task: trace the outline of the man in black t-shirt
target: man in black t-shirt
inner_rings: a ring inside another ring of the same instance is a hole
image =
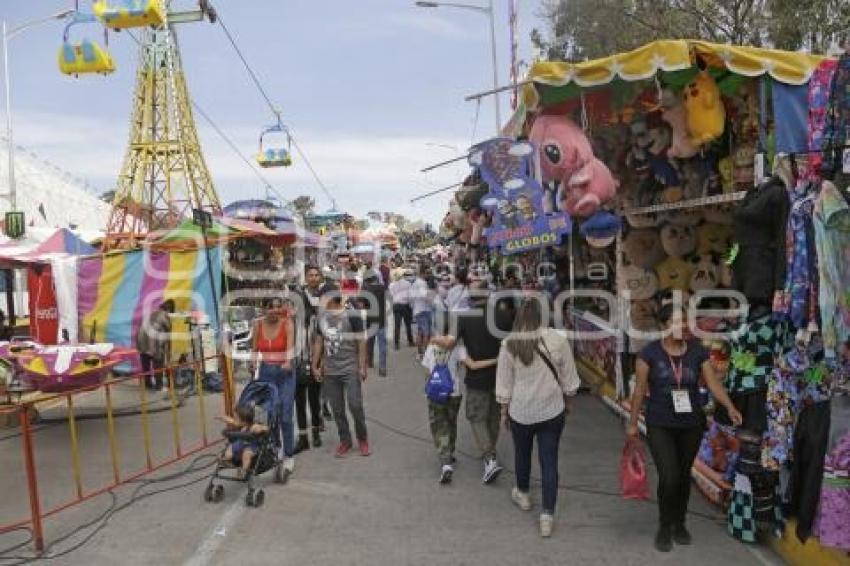
[[[495,397],[496,365],[475,370],[468,369],[465,377],[466,393],[466,414],[481,452],[484,466],[482,481],[488,483],[493,482],[502,470],[497,459],[496,447],[500,426],[500,408]],[[458,318],[456,336],[445,336],[433,338],[432,342],[444,348],[451,349],[459,342],[463,342],[469,358],[475,361],[497,360],[501,343],[499,339],[492,334],[487,322],[487,310],[492,307],[488,301],[486,282],[476,282],[472,287],[471,300],[472,310],[455,312]]]

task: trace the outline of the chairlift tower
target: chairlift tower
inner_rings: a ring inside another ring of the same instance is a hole
[[[216,215],[221,214],[221,205],[202,151],[193,116],[190,97],[174,28],[175,24],[202,21],[206,15],[213,22],[216,15],[206,2],[199,2],[200,9],[186,12],[168,12],[165,22],[158,26],[142,28],[139,65],[136,78],[129,142],[118,180],[103,249],[136,248],[150,231],[173,228],[192,216],[192,209],[201,209]],[[166,10],[172,2],[165,3]]]

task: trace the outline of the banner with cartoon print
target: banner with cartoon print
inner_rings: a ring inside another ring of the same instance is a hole
[[[491,226],[485,230],[484,235],[490,248],[501,249],[501,254],[508,255],[559,244],[561,238],[571,230],[571,221],[568,215],[556,209],[554,193],[545,189],[537,179],[535,159],[536,152],[532,142],[499,137],[483,142],[471,148],[469,156],[469,164],[478,169],[489,188],[489,192],[480,202],[481,207],[493,216]]]

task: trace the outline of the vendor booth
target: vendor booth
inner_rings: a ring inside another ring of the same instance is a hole
[[[655,41],[633,51],[581,63],[539,62],[532,66],[519,108],[500,137],[472,147],[468,159],[475,170],[452,200],[440,234],[473,250],[481,241],[500,258],[514,257],[554,263],[557,274],[553,288],[574,291],[569,300],[557,302],[567,327],[581,331],[572,343],[581,374],[620,412],[628,408],[635,354],[655,336],[659,307],[677,299],[698,309],[695,332],[712,351],[711,361],[745,420],[737,432],[705,393],[710,425],[693,472],[701,488],[728,511],[729,535],[746,542],[770,538],[791,526],[783,541],[818,539],[821,547],[850,552],[846,526],[850,523],[849,445],[850,441],[850,326],[846,322],[850,266],[844,250],[850,249],[850,149],[848,143],[850,116],[850,54],[837,60],[801,53],[682,40]]]

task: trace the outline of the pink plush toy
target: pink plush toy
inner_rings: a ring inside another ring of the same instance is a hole
[[[672,134],[672,142],[668,152],[668,156],[685,159],[692,157],[698,152],[698,147],[693,142],[688,134],[686,110],[680,98],[673,92],[665,89],[662,94],[661,106],[663,108],[662,119],[671,126]]]
[[[563,116],[539,115],[535,120],[529,136],[530,141],[539,149],[543,182],[560,181],[567,179],[593,157],[593,153],[589,140],[578,126]]]
[[[541,115],[536,118],[529,136],[530,139],[540,151],[541,167],[544,182],[559,181],[561,185],[561,209],[572,216],[588,217],[595,213],[601,205],[611,200],[615,195],[618,184],[607,167],[594,156],[590,143],[582,130],[567,118],[560,116]]]

